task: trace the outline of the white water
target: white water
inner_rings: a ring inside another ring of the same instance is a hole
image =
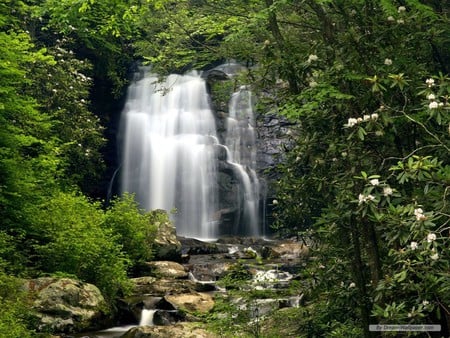
[[[154,315],[157,310],[152,309],[152,310],[147,309],[143,309],[141,313],[141,320],[140,318],[139,326],[152,326],[154,325],[153,321]]]
[[[169,75],[165,81],[159,82],[156,77],[148,74],[131,84],[123,114],[123,157],[121,181],[121,191],[135,193],[137,200],[145,210],[163,209],[169,211],[175,209],[174,223],[176,227],[177,235],[205,240],[218,238],[218,222],[217,161],[215,148],[219,145],[214,116],[209,104],[205,81],[195,72],[185,75]],[[230,101],[225,144],[228,156],[227,160],[232,166],[243,190],[242,218],[238,220],[239,235],[260,236],[259,225],[259,181],[255,170],[256,164],[256,151],[252,95],[250,91],[243,87],[233,95]]]
[[[216,163],[213,148],[217,141],[215,121],[208,102],[205,82],[195,73],[187,75],[171,75],[163,82],[158,83],[155,76],[147,76],[130,86],[124,113],[124,152],[122,182],[122,191],[134,192],[142,207],[148,210],[163,209],[169,211],[176,208],[175,223],[178,235],[206,239],[216,237],[216,223],[213,216],[217,200],[215,188],[216,174]]]
[[[243,218],[240,223],[246,228],[241,230],[242,234],[249,236],[261,236],[259,228],[259,205],[260,185],[256,171],[256,143],[255,120],[253,108],[253,99],[251,91],[244,86],[232,95],[229,105],[229,116],[227,119],[225,144],[228,149],[228,161],[233,164],[238,176],[241,180],[241,184],[244,190],[244,195]]]

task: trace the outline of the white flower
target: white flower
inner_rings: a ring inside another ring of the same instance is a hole
[[[363,115],[363,121],[367,121],[370,120],[371,116],[370,118],[370,115]]]
[[[429,108],[430,109],[434,109],[438,108],[439,104],[438,106],[438,102],[434,101],[432,101],[431,103],[430,101]]]
[[[384,64],[390,66],[388,65],[392,65],[392,63],[393,63],[391,59],[387,58],[384,60]]]
[[[358,197],[359,203],[359,204],[363,204],[361,203],[365,202],[366,198],[365,200],[365,195],[361,194],[360,193]]]
[[[353,282],[352,281],[349,285],[349,288],[355,288],[356,286],[357,285]]]
[[[272,202],[273,205],[278,205],[278,200],[274,199]]]
[[[397,22],[399,24],[404,24],[404,20],[402,19],[398,19]]]
[[[423,306],[426,306],[430,304],[430,302],[426,300],[423,300],[422,303]]]
[[[379,179],[375,178],[373,179],[372,179],[369,181],[371,185],[375,186],[379,185]]]
[[[416,216],[416,220],[421,221],[426,220],[427,217],[423,214],[423,210],[420,208],[414,210],[414,215]]]
[[[429,257],[433,260],[435,260],[439,259],[439,254],[437,253],[434,254]]]
[[[395,18],[392,16],[390,16],[386,19],[391,22],[395,21]]]
[[[431,94],[427,95],[427,99],[431,101],[435,100],[435,96],[432,92]]]
[[[309,55],[307,62],[310,63],[318,60],[318,56],[314,54],[310,54],[312,55]]]
[[[378,119],[379,115],[377,113],[373,113],[372,115],[371,113],[371,119],[376,120]]]
[[[351,127],[352,127],[358,123],[358,120],[355,118],[349,118],[347,123],[346,126]]]
[[[429,233],[427,236],[427,242],[430,243],[436,240],[437,236],[436,238],[436,234],[432,233]]]
[[[416,250],[418,247],[418,243],[414,241],[413,240],[410,244],[411,251],[412,250]]]
[[[364,120],[360,117],[359,117],[356,119],[358,123],[364,122],[362,121]]]
[[[399,5],[398,10],[399,13],[404,12],[406,11],[406,7],[404,6],[400,6]]]
[[[423,209],[419,208],[415,209],[414,210],[414,215],[423,214]]]
[[[429,87],[435,86],[434,85],[435,81],[433,80],[435,79],[429,78],[425,81],[428,86]]]
[[[376,198],[373,195],[369,194],[370,195],[359,194],[358,198],[359,204],[359,205],[363,203],[372,201]]]
[[[392,188],[388,187],[384,187],[383,190],[383,194],[384,196],[388,196],[393,194],[393,192]]]

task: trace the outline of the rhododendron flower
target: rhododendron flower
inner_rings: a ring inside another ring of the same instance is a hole
[[[372,179],[369,181],[371,185],[375,186],[379,185],[379,181],[376,177],[375,179]]]
[[[436,240],[437,236],[436,238],[436,234],[432,233],[429,233],[427,236],[427,242],[430,243]]]
[[[393,192],[392,188],[388,187],[384,187],[383,190],[383,194],[384,196],[388,196],[393,194]]]
[[[318,60],[318,56],[314,54],[310,54],[312,55],[309,55],[308,59],[308,63],[310,63]]]
[[[429,104],[429,109],[434,109],[438,108],[439,104],[437,103],[439,102],[433,101]]]
[[[357,119],[355,118],[349,118],[346,126],[351,127],[352,127],[358,123]]]

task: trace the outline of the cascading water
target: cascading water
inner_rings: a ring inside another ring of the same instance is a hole
[[[217,149],[224,146],[219,144],[214,115],[210,107],[206,84],[200,75],[194,72],[186,75],[171,75],[161,82],[156,76],[148,74],[131,84],[122,117],[123,145],[123,157],[121,179],[121,191],[135,193],[137,200],[144,209],[150,210],[159,209],[170,210],[175,209],[174,222],[179,236],[207,239],[216,239],[219,233],[218,224],[220,218],[218,188],[218,162]],[[255,169],[255,142],[254,121],[250,91],[242,87],[231,99],[225,144],[227,151],[227,161],[232,167],[241,183],[243,194],[242,216],[238,225],[238,235],[259,236],[258,223],[259,184]]]
[[[217,198],[214,183],[216,179],[216,172],[213,146],[217,141],[214,117],[208,103],[205,83],[196,73],[186,75],[170,75],[161,83],[156,76],[148,75],[130,86],[124,114],[124,152],[122,182],[122,191],[133,192],[143,208],[149,210],[160,209],[169,210],[176,209],[175,223],[178,235],[199,238],[212,238],[216,236],[215,222],[212,218]]]
[[[229,105],[229,115],[226,122],[226,135],[225,144],[228,150],[228,161],[232,164],[237,172],[237,176],[241,179],[244,195],[243,218],[240,223],[246,228],[241,230],[245,235],[256,236],[260,236],[259,225],[259,202],[260,186],[258,177],[256,173],[256,133],[254,128],[255,122],[252,93],[243,85],[239,90],[232,95]]]
[[[155,325],[153,323],[154,314],[155,314],[157,310],[151,309],[142,309],[140,323],[139,321],[139,326],[151,326]]]

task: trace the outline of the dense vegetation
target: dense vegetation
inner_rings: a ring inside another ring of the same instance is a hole
[[[14,290],[15,277],[30,277],[55,273],[69,274],[98,285],[110,300],[126,288],[127,269],[152,255],[147,249],[155,229],[149,225],[149,215],[141,212],[130,195],[116,200],[107,208],[98,200],[98,179],[104,175],[106,128],[115,117],[111,103],[121,98],[133,61],[149,62],[160,75],[203,67],[232,58],[250,67],[245,77],[260,97],[259,112],[275,111],[296,122],[290,136],[292,142],[277,185],[276,226],[280,235],[300,235],[312,242],[315,259],[304,271],[304,288],[308,291],[307,308],[298,311],[298,333],[307,336],[369,336],[368,323],[440,323],[446,331],[450,325],[450,254],[449,249],[450,137],[450,49],[449,1],[443,0],[228,0],[57,0],[33,1],[5,0],[0,5],[0,278],[1,288],[0,333],[23,337],[28,336],[26,305]]]

